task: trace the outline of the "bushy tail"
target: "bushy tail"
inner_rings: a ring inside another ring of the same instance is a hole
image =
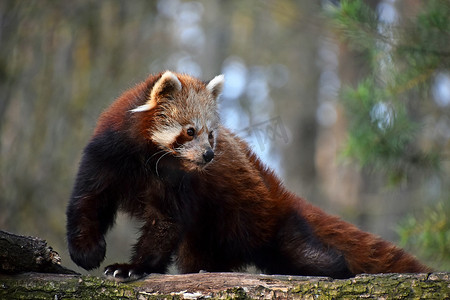
[[[301,199],[302,206],[301,213],[312,226],[317,236],[326,244],[337,249],[343,253],[350,269],[354,274],[367,273],[424,273],[433,271],[430,268],[420,262],[414,257],[395,245],[380,238],[372,234],[365,232],[335,216],[328,215],[325,212]]]

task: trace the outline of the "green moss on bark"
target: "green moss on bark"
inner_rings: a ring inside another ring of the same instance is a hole
[[[359,298],[372,299],[450,299],[450,273],[416,274],[363,275],[347,280],[333,280],[329,278],[290,276],[274,276],[233,273],[210,273],[175,275],[152,275],[143,280],[130,283],[116,283],[103,278],[87,276],[61,275],[34,273],[29,273],[18,275],[0,275],[0,299],[154,299],[299,299],[355,299]]]

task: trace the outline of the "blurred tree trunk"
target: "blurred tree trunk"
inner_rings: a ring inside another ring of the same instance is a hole
[[[233,5],[233,1],[210,1],[204,2],[206,12],[208,12],[205,16],[204,22],[208,27],[205,34],[207,46],[204,48],[205,52],[202,56],[200,63],[202,67],[207,73],[202,75],[204,80],[208,80],[219,74],[221,71],[223,62],[230,53],[231,25],[234,8]]]
[[[287,38],[291,44],[290,48],[296,51],[291,53],[287,62],[291,71],[290,82],[284,91],[286,95],[280,99],[287,99],[277,106],[284,125],[288,128],[291,134],[288,147],[284,147],[282,155],[283,159],[282,165],[283,175],[287,186],[296,193],[307,198],[311,202],[317,203],[321,202],[322,197],[319,192],[318,181],[315,163],[316,145],[318,126],[316,119],[316,113],[318,105],[318,99],[317,95],[319,87],[318,82],[320,73],[317,63],[320,38],[322,29],[318,15],[321,8],[319,3],[308,1],[299,1],[298,6],[298,18],[292,30],[292,36]]]
[[[341,166],[336,169],[338,173],[332,174],[331,177],[339,177],[339,173],[344,173],[351,174],[347,180],[343,180],[340,185],[336,186],[335,190],[329,190],[328,195],[332,202],[331,195],[333,194],[340,195],[340,201],[342,205],[339,214],[344,214],[350,221],[355,223],[363,229],[380,235],[389,240],[398,240],[394,230],[402,216],[404,216],[406,212],[411,211],[414,206],[412,202],[415,197],[410,196],[415,192],[404,186],[400,185],[394,189],[388,190],[384,189],[386,183],[386,179],[381,177],[380,173],[364,168],[358,171],[350,165],[346,166]],[[370,75],[369,72],[372,72],[372,67],[368,65],[369,61],[365,59],[365,55],[357,50],[349,48],[347,44],[340,43],[339,46],[339,76],[342,86],[350,86],[355,87],[363,79]],[[337,135],[340,139],[338,144],[343,145],[345,141],[347,128],[338,123],[330,130],[336,130],[341,126],[339,130],[342,134]],[[372,1],[364,1],[376,12],[383,1],[370,0]],[[417,9],[417,1],[409,1],[408,6],[409,10]],[[403,20],[402,15],[406,12],[398,9],[396,12],[399,22]],[[342,195],[342,191],[354,191],[346,198]],[[339,114],[338,118],[346,118],[342,115],[344,110],[339,110]],[[382,14],[382,8],[377,12]],[[405,4],[399,3],[400,7]]]
[[[379,182],[374,178],[374,174],[370,174],[364,169],[359,169],[358,172],[354,165],[341,166],[336,167],[336,173],[330,175],[341,179],[335,190],[328,191],[340,196],[337,200],[341,206],[337,209],[337,214],[344,214],[348,220],[356,224],[364,230],[370,231],[379,234],[388,239],[393,239],[392,232],[386,228],[386,214],[379,210],[384,206],[378,204],[384,200],[375,198],[372,195],[377,193],[379,186]],[[338,72],[341,83],[341,87],[350,86],[356,86],[360,80],[366,77],[370,71],[369,62],[365,59],[365,55],[357,50],[349,48],[347,44],[339,43],[339,65]],[[347,130],[345,123],[337,122],[332,130],[337,130],[339,133],[335,136],[338,138],[335,157],[339,157],[339,151],[341,151],[347,137],[345,133]],[[364,1],[373,9],[376,9],[381,0]],[[344,111],[339,104],[338,115],[338,119],[345,119]],[[342,191],[349,191],[348,195],[342,194]],[[330,194],[330,201],[333,201]],[[381,227],[376,224],[383,224]],[[341,176],[341,174],[346,174],[346,176]],[[377,217],[373,218],[374,213]]]

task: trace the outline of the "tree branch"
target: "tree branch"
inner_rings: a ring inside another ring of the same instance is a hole
[[[61,274],[79,274],[60,265],[61,259],[58,253],[48,246],[47,245],[46,241],[38,238],[21,236],[1,231],[0,232],[0,273],[13,274],[24,272],[58,273]]]
[[[144,280],[128,283],[119,283],[96,277],[88,276],[28,273],[19,275],[0,275],[0,299],[60,299],[69,298],[92,299],[118,298],[123,299],[270,299],[328,299],[385,298],[406,299],[442,299],[450,297],[450,273],[363,275],[345,280],[334,280],[324,277],[310,277],[275,275],[260,275],[237,273],[204,273],[177,275],[150,275]]]
[[[0,299],[64,299],[68,298],[91,299],[254,299],[319,299],[389,298],[404,299],[408,298],[441,299],[450,297],[450,273],[362,275],[346,280],[335,280],[325,277],[311,277],[276,275],[261,275],[238,273],[202,273],[178,275],[166,275],[154,274],[138,281],[127,283],[120,283],[97,277],[76,275],[76,273],[61,266],[59,255],[49,247],[45,241],[37,238],[19,236],[0,231]]]

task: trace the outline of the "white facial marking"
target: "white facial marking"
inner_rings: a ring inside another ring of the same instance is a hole
[[[183,129],[181,125],[177,124],[173,124],[173,126],[165,126],[158,130],[155,130],[152,135],[151,139],[157,143],[164,146],[169,147],[175,140],[182,130]]]
[[[198,118],[194,118],[192,121],[194,128],[196,128],[198,130],[202,127],[202,123],[201,122]]]

